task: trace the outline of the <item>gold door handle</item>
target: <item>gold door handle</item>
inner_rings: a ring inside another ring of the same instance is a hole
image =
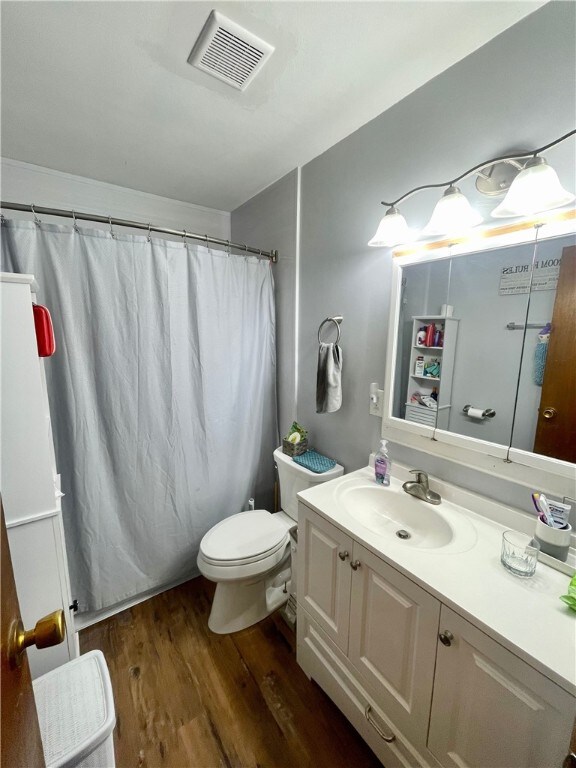
[[[45,648],[60,644],[64,640],[66,633],[66,628],[64,612],[60,609],[40,619],[36,624],[33,630],[25,630],[21,619],[14,620],[9,630],[8,645],[8,657],[11,668],[18,668],[21,664],[23,651],[29,646],[34,645],[39,649]]]
[[[550,420],[555,418],[557,414],[557,410],[556,409],[552,407],[548,407],[543,410],[543,414],[542,414],[545,419]]]

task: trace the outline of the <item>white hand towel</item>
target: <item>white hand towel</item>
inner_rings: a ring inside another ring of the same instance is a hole
[[[342,401],[341,379],[342,365],[342,350],[336,343],[319,343],[317,378],[316,413],[329,413],[337,411],[341,407]]]

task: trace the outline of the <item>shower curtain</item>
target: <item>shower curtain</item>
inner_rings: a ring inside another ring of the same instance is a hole
[[[35,274],[39,286],[38,301],[49,308],[54,322],[57,351],[45,364],[58,469],[62,476],[62,503],[73,592],[83,611],[100,610],[143,592],[196,574],[196,559],[202,535],[219,520],[247,508],[247,498],[265,493],[272,487],[272,452],[277,444],[274,297],[270,262],[183,243],[34,222],[2,221],[3,270]]]

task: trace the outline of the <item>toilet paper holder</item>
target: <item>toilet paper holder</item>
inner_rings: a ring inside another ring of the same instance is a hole
[[[489,408],[482,410],[482,418],[493,418],[496,414],[496,410]],[[462,408],[464,413],[468,414],[469,409],[473,407],[469,403]]]

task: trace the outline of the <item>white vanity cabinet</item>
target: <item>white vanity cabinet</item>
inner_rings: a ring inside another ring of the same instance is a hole
[[[481,768],[540,768],[560,766],[567,752],[575,708],[575,698],[498,643],[317,512],[299,502],[298,597],[298,661],[303,670],[329,694],[386,766],[435,766]]]
[[[418,750],[425,750],[432,690],[436,642],[440,612],[440,602],[328,521],[301,503],[299,509],[299,529],[298,598],[300,606],[344,655],[357,673],[360,685],[367,694],[364,712],[366,722],[383,742],[397,745],[404,737]],[[386,729],[385,736],[394,737],[394,742],[385,742],[385,738],[378,735],[378,718],[365,711],[366,705],[377,706],[394,725]],[[304,635],[307,624],[303,625],[304,633],[299,632],[298,651],[299,662],[311,676],[316,677],[302,662],[302,654],[307,655],[306,646],[315,639]],[[394,765],[414,765],[421,761],[409,752],[405,761],[392,762],[386,750],[382,755],[370,740],[370,745],[386,762],[387,767]]]

